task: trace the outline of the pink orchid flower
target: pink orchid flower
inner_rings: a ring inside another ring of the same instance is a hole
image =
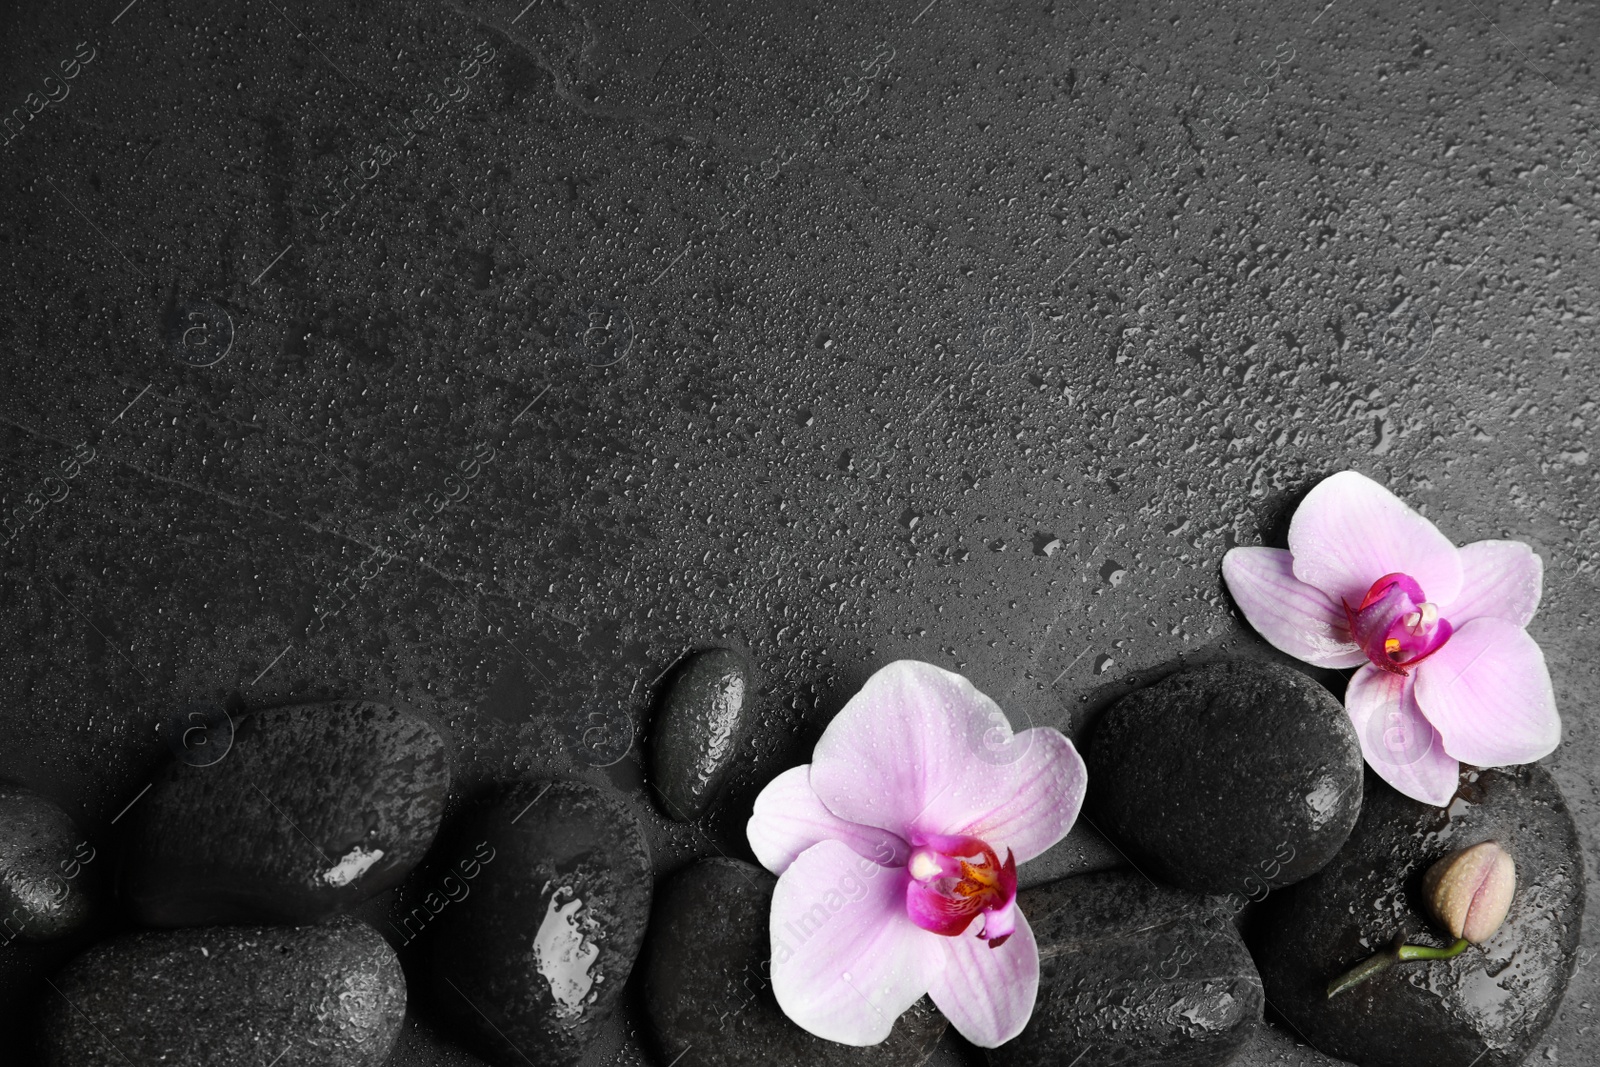
[[[1001,709],[963,677],[926,663],[900,660],[879,670],[834,718],[815,747],[813,762],[779,774],[759,795],[746,833],[757,858],[779,877],[771,908],[772,986],[778,1003],[793,1021],[816,1036],[851,1045],[873,1045],[887,1038],[896,1018],[926,993],[967,1040],[993,1048],[1019,1034],[1033,1011],[1039,980],[1039,955],[1033,932],[1015,904],[1017,865],[1039,855],[1066,835],[1081,808],[1087,779],[1084,763],[1066,736],[1048,727],[1014,733]]]
[[[1287,549],[1234,548],[1223,557],[1223,579],[1250,623],[1273,645],[1297,659],[1325,668],[1360,667],[1348,684],[1345,701],[1368,765],[1403,794],[1438,807],[1448,805],[1457,788],[1460,761],[1481,767],[1530,763],[1550,753],[1559,742],[1561,725],[1543,653],[1523,629],[1535,614],[1542,592],[1542,560],[1523,542],[1483,540],[1457,548],[1437,528],[1380,485],[1358,473],[1345,470],[1314,486],[1291,519]]]

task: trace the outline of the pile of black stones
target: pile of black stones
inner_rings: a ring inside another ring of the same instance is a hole
[[[130,806],[113,842],[89,842],[60,807],[26,789],[0,786],[0,942],[85,941],[49,982],[36,1015],[38,1059],[49,1067],[116,1065],[572,1065],[594,1057],[599,1034],[625,1001],[639,1006],[661,1065],[921,1065],[947,1037],[945,1020],[926,998],[911,1008],[881,1045],[859,1048],[821,1041],[786,1019],[771,993],[768,918],[775,877],[747,860],[718,854],[655,877],[643,825],[621,792],[572,781],[506,781],[442,826],[453,783],[444,738],[425,719],[384,704],[339,701],[259,710],[239,718],[226,762],[176,758]],[[1559,790],[1543,768],[1464,769],[1454,801],[1444,810],[1409,801],[1366,771],[1350,718],[1327,688],[1287,666],[1236,659],[1182,670],[1126,696],[1102,714],[1084,741],[1091,786],[1084,820],[1127,861],[1121,868],[1030,885],[1018,900],[1040,943],[1041,982],[1034,1014],[1020,1037],[986,1054],[989,1063],[1217,1067],[1235,1058],[1270,1010],[1324,1053],[1370,1067],[1521,1063],[1554,1015],[1575,965],[1585,886],[1576,830]],[[716,648],[693,654],[666,683],[652,725],[647,763],[650,804],[673,821],[702,822],[726,798],[728,781],[756,726],[754,673],[740,653]],[[1324,996],[1327,980],[1399,936],[1445,944],[1421,906],[1420,876],[1438,856],[1491,838],[1514,855],[1520,884],[1509,918],[1495,938],[1457,958],[1393,969],[1339,999]],[[363,905],[396,886],[415,907],[378,922]],[[114,911],[132,931],[94,937]],[[399,951],[419,953],[409,988]]]

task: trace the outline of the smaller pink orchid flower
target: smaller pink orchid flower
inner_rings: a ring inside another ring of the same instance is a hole
[[[1015,904],[1017,865],[1042,853],[1066,835],[1081,808],[1088,774],[1070,740],[1052,728],[1034,728],[1014,734],[1002,710],[963,677],[926,663],[902,660],[880,669],[834,718],[815,747],[813,762],[779,774],[758,797],[746,832],[757,858],[779,877],[771,908],[772,986],[778,1003],[793,1021],[816,1036],[851,1045],[873,1045],[886,1039],[896,1018],[926,993],[964,1037],[981,1047],[995,1047],[1020,1033],[1032,1012],[1039,982],[1039,955],[1033,932]]]
[[[1459,761],[1480,767],[1532,763],[1553,751],[1560,739],[1561,723],[1543,653],[1524,629],[1536,611],[1542,592],[1542,560],[1523,542],[1486,540],[1457,548],[1437,528],[1380,485],[1352,470],[1328,477],[1312,489],[1291,518],[1287,549],[1234,548],[1223,557],[1223,579],[1250,623],[1273,645],[1297,659],[1325,668],[1361,667],[1349,681],[1345,701],[1368,765],[1401,793],[1434,806],[1447,806],[1458,787]]]

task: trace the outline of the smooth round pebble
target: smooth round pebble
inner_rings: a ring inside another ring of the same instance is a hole
[[[398,884],[425,854],[437,833],[451,777],[442,738],[428,722],[392,707],[370,702],[333,702],[254,711],[239,723],[226,756],[205,766],[175,759],[159,776],[147,794],[133,802],[121,869],[121,889],[138,921],[155,927],[237,922],[320,922]]]
[[[589,785],[572,782],[530,782],[505,788],[488,804],[463,818],[459,839],[475,849],[486,843],[490,849],[467,897],[445,906],[429,930],[436,1004],[488,1060],[513,1067],[535,1055],[541,1066],[576,1064],[617,1002],[638,954],[650,908],[652,877],[647,845],[636,817],[618,799]]]
[[[1571,813],[1549,773],[1531,765],[1500,770],[1464,770],[1455,801],[1445,811],[1410,799],[1372,778],[1363,815],[1344,849],[1320,874],[1269,898],[1249,938],[1271,1002],[1296,1028],[1322,1051],[1368,1067],[1516,1067],[1531,1052],[1558,1009],[1575,967],[1585,901],[1584,863]],[[1403,934],[1408,942],[1446,946],[1451,938],[1428,916],[1422,880],[1435,861],[1452,851],[1491,839],[1514,858],[1517,885],[1506,920],[1492,938],[1451,960],[1399,964],[1330,1000],[1324,995],[1327,983]]]
[[[0,948],[18,938],[25,941],[46,941],[83,930],[94,912],[94,888],[99,880],[100,868],[93,865],[101,858],[67,813],[47,799],[20,786],[0,785]]]
[[[669,878],[657,896],[643,966],[645,1008],[655,1033],[660,1061],[684,1067],[785,1067],[802,1064],[820,1067],[915,1067],[929,1059],[948,1023],[925,997],[899,1018],[887,1040],[875,1046],[856,1047],[823,1040],[801,1029],[784,1015],[771,992],[769,914],[776,878],[759,867],[729,859],[700,860]]]
[[[751,704],[751,671],[743,657],[727,649],[713,649],[695,654],[676,672],[656,714],[652,732],[652,779],[665,812],[674,819],[687,822],[703,816],[715,801],[737,757],[739,745],[745,736]]]
[[[1118,842],[1134,864],[1154,878],[1192,891],[1258,899],[1274,888],[1292,884],[1322,868],[1345,842],[1361,810],[1364,760],[1348,715],[1333,694],[1298,672],[1278,665],[1230,661],[1188,669],[1125,697],[1109,709],[1095,728],[1086,751],[1090,812],[1098,827]]]
[[[1225,910],[1202,897],[1167,887],[1156,887],[1138,873],[1121,871],[1072,877],[1022,892],[1017,904],[1033,928],[1041,956],[1040,990],[1032,1018],[1019,1036],[987,1054],[993,1067],[1032,1067],[1039,1064],[1074,1064],[1078,1067],[1119,1067],[1150,1064],[1165,1067],[1220,1067],[1234,1058],[1261,1022],[1264,1001],[1262,983],[1244,943]]]
[[[220,1067],[271,1063],[276,1056],[298,1067],[375,1067],[387,1061],[403,1020],[407,991],[398,959],[378,932],[355,920],[343,919],[325,925],[297,927],[208,927],[127,934],[102,943],[79,956],[51,981],[58,988],[46,998],[39,1032],[43,1067],[124,1067],[149,1064]]]

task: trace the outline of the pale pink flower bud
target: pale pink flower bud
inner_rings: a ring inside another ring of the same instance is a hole
[[[1486,941],[1499,929],[1509,910],[1515,891],[1515,868],[1513,858],[1494,841],[1486,841],[1443,857],[1430,868],[1424,879],[1424,895],[1435,917],[1454,936],[1476,944]]]

